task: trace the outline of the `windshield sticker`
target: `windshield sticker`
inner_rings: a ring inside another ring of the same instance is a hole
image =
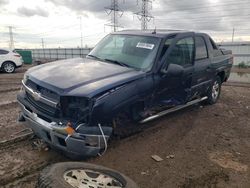
[[[139,42],[136,47],[139,48],[143,48],[152,50],[153,49],[155,45],[154,44],[144,43]]]

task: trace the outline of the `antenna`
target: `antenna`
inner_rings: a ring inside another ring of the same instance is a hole
[[[117,31],[117,28],[121,27],[123,27],[119,25],[118,20],[118,16],[122,18],[123,12],[119,7],[118,1],[120,0],[111,0],[111,6],[109,7],[105,7],[105,13],[106,11],[107,15],[111,15],[111,22],[107,24],[105,24],[105,26],[109,26],[113,28],[112,30],[115,32]]]
[[[152,34],[156,34],[156,25],[155,28],[153,32],[152,33]]]
[[[149,9],[151,8],[152,10],[152,1],[150,0],[141,0],[141,11],[134,13],[138,18],[141,22],[141,30],[146,30],[148,29],[148,25],[147,23],[151,21],[154,17],[149,13]],[[138,0],[137,0],[137,4],[138,4]],[[150,7],[148,6],[150,5]]]

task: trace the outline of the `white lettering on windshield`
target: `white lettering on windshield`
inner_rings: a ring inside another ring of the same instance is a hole
[[[139,42],[136,47],[139,48],[143,48],[152,50],[153,49],[155,45],[154,44],[144,43]]]

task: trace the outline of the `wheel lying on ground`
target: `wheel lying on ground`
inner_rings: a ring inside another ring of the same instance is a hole
[[[65,162],[63,163],[59,163],[46,167],[40,174],[38,180],[37,187],[40,188],[79,188],[77,187],[86,188],[138,188],[135,182],[134,182],[129,178],[122,174],[118,172],[108,168],[92,164],[79,162]]]
[[[13,73],[14,72],[16,67],[15,68],[15,64],[12,62],[8,62],[10,61],[3,63],[2,68],[4,72],[9,73]]]
[[[218,100],[220,96],[221,90],[221,79],[218,75],[213,81],[211,86],[208,91],[207,98],[208,96],[207,103],[210,104],[215,104]]]

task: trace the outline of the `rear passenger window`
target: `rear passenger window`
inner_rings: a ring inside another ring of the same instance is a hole
[[[194,59],[198,60],[208,58],[208,54],[206,44],[203,38],[204,37],[195,37],[196,54],[196,58]]]
[[[194,39],[191,37],[186,38],[182,39],[177,42],[167,58],[167,62],[170,64],[176,64],[181,65],[183,66],[188,64],[192,64],[193,59],[194,45]]]
[[[9,52],[5,50],[0,50],[0,55],[8,54]]]
[[[210,37],[209,39],[213,49],[216,50],[218,49],[216,45],[212,39]]]
[[[210,37],[209,40],[211,44],[213,51],[212,49],[212,53],[214,57],[221,56],[222,54],[221,50],[219,49],[218,48],[215,43]]]

